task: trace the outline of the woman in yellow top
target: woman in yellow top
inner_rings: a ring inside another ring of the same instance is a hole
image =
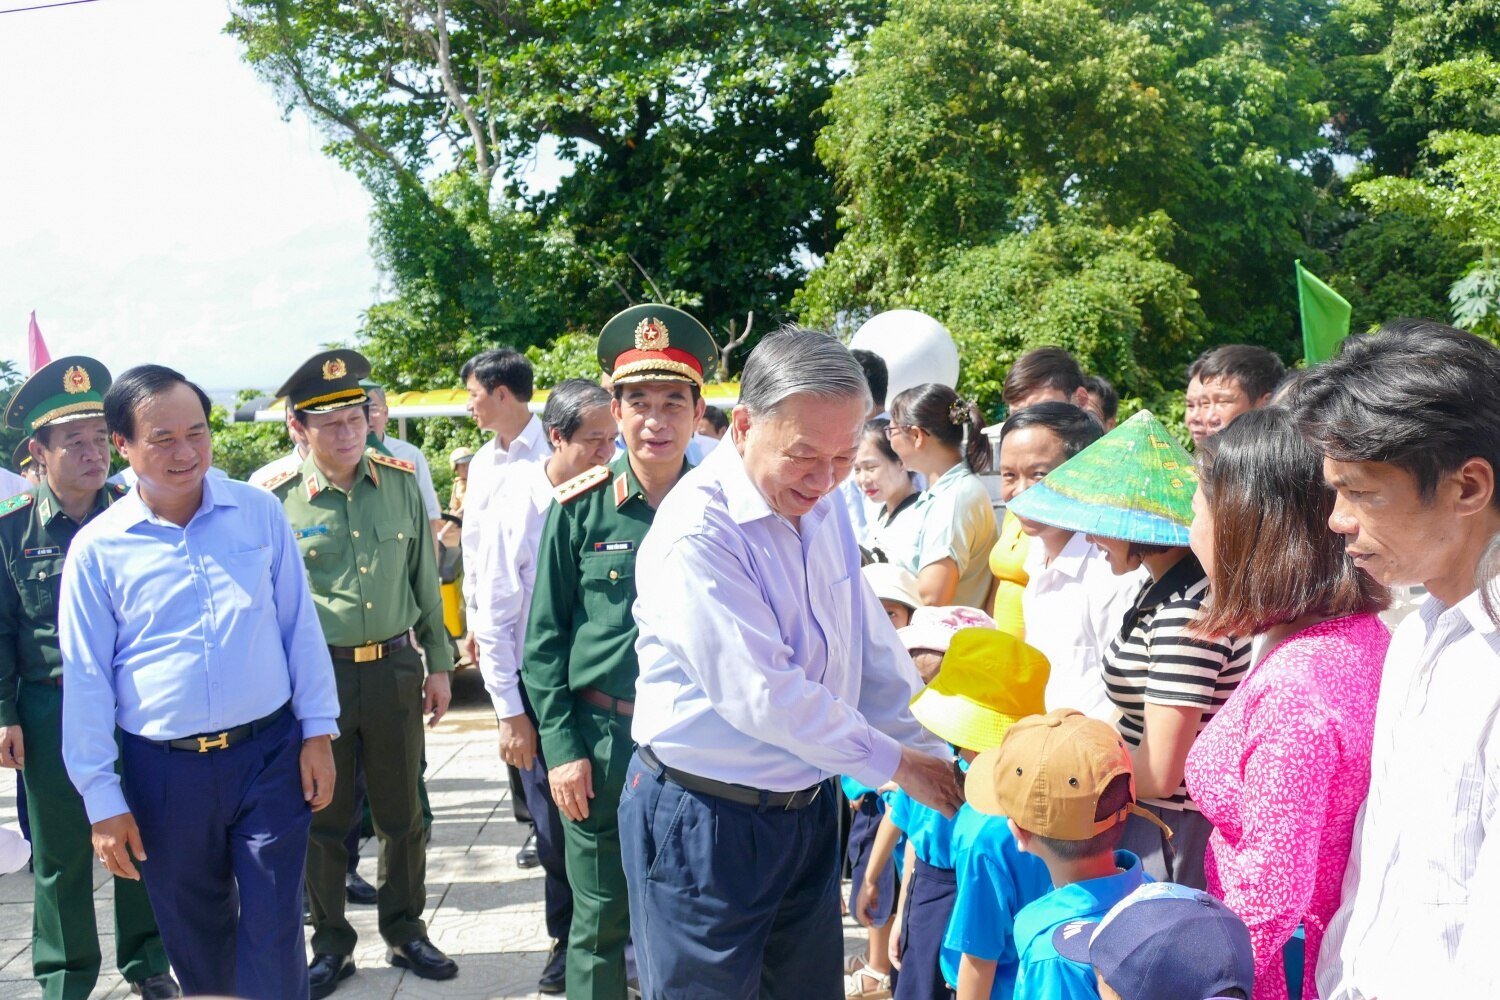
[[[1031,537],[1025,534],[1018,519],[1007,510],[999,530],[999,540],[991,550],[989,557],[989,568],[995,579],[994,595],[991,613],[999,630],[1024,641],[1025,636],[1022,597],[1030,576],[1025,567]]]

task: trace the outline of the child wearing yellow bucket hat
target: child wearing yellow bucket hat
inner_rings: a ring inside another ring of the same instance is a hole
[[[1049,669],[1046,657],[1019,639],[992,628],[965,628],[953,634],[936,677],[911,701],[912,714],[929,730],[955,747],[959,769],[981,752],[999,745],[1010,726],[1020,719],[1041,710]],[[898,951],[900,972],[895,995],[899,1000],[942,1000],[951,996],[957,973],[958,954],[941,955],[960,888],[954,830],[965,814],[950,819],[897,791],[877,836],[874,857],[888,856],[901,832],[907,834],[909,863],[896,918],[900,933],[892,948]],[[1015,852],[1017,906],[1048,888],[1045,867]],[[856,917],[862,919],[878,893],[868,876],[857,898]]]

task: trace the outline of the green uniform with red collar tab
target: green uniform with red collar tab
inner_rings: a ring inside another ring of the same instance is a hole
[[[82,524],[69,517],[45,482],[0,504],[0,555],[6,571],[0,585],[0,725],[20,725],[25,749],[24,772],[35,881],[32,970],[48,1000],[88,997],[96,984],[102,961],[93,900],[95,870],[90,826],[82,800],[66,773],[62,755],[62,660],[57,637],[58,596],[65,555]],[[137,982],[168,972],[168,963],[143,882],[114,879],[115,950],[117,966],[128,981]],[[99,491],[97,503],[84,524],[127,491],[108,485]]]
[[[306,565],[313,598],[327,642],[334,648],[334,667],[340,703],[339,738],[332,744],[337,775],[332,802],[314,815],[307,864],[313,954],[352,955],[357,935],[345,915],[346,836],[354,819],[354,775],[357,762],[363,764],[372,819],[380,844],[380,867],[385,876],[377,897],[379,931],[393,948],[425,936],[425,841],[419,787],[424,745],[422,718],[424,673],[452,671],[454,664],[443,621],[436,561],[426,514],[411,464],[370,450],[365,453],[349,492],[329,482],[309,456],[300,467],[264,484],[281,500]],[[426,657],[426,666],[407,636],[413,632]]]
[[[558,488],[558,502],[550,509],[541,536],[522,673],[526,691],[537,716],[542,753],[550,767],[585,758],[591,762],[594,795],[584,822],[562,818],[567,874],[574,893],[574,913],[569,942],[567,980],[569,997],[624,998],[626,989],[624,951],[629,934],[629,914],[616,811],[633,748],[629,715],[594,702],[633,701],[639,669],[635,649],[637,630],[631,610],[636,596],[635,557],[654,517],[627,456],[622,455],[607,467],[597,468]]]

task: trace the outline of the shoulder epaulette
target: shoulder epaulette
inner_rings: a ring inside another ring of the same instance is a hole
[[[608,466],[597,466],[555,488],[555,497],[559,503],[565,503],[608,481],[611,474]]]
[[[280,472],[263,482],[260,486],[265,490],[274,492],[278,488],[295,478],[300,474],[300,466]]]
[[[415,463],[405,460],[386,455],[372,448],[367,451],[368,457],[373,463],[415,474],[416,470]]]
[[[0,517],[25,509],[33,503],[36,496],[30,492],[23,492],[0,502]]]

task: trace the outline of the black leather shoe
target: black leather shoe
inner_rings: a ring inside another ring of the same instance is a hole
[[[528,836],[528,837],[516,855],[516,863],[520,869],[531,869],[540,865],[540,860],[535,831]]]
[[[560,995],[566,993],[566,944],[562,941],[554,941],[544,970],[538,982],[538,993],[546,995]]]
[[[388,951],[387,957],[390,964],[398,968],[408,969],[420,978],[436,980],[452,979],[459,972],[456,963],[437,948],[426,938],[418,938]]]
[[[352,956],[325,954],[316,954],[309,968],[309,992],[311,1000],[319,1000],[332,994],[337,988],[339,983],[353,975],[356,969]]]
[[[377,890],[361,876],[356,871],[346,874],[346,897],[349,903],[359,905],[375,905],[377,901]]]
[[[170,973],[161,973],[131,984],[130,991],[133,995],[138,995],[147,1000],[169,1000],[183,996],[179,986]]]

